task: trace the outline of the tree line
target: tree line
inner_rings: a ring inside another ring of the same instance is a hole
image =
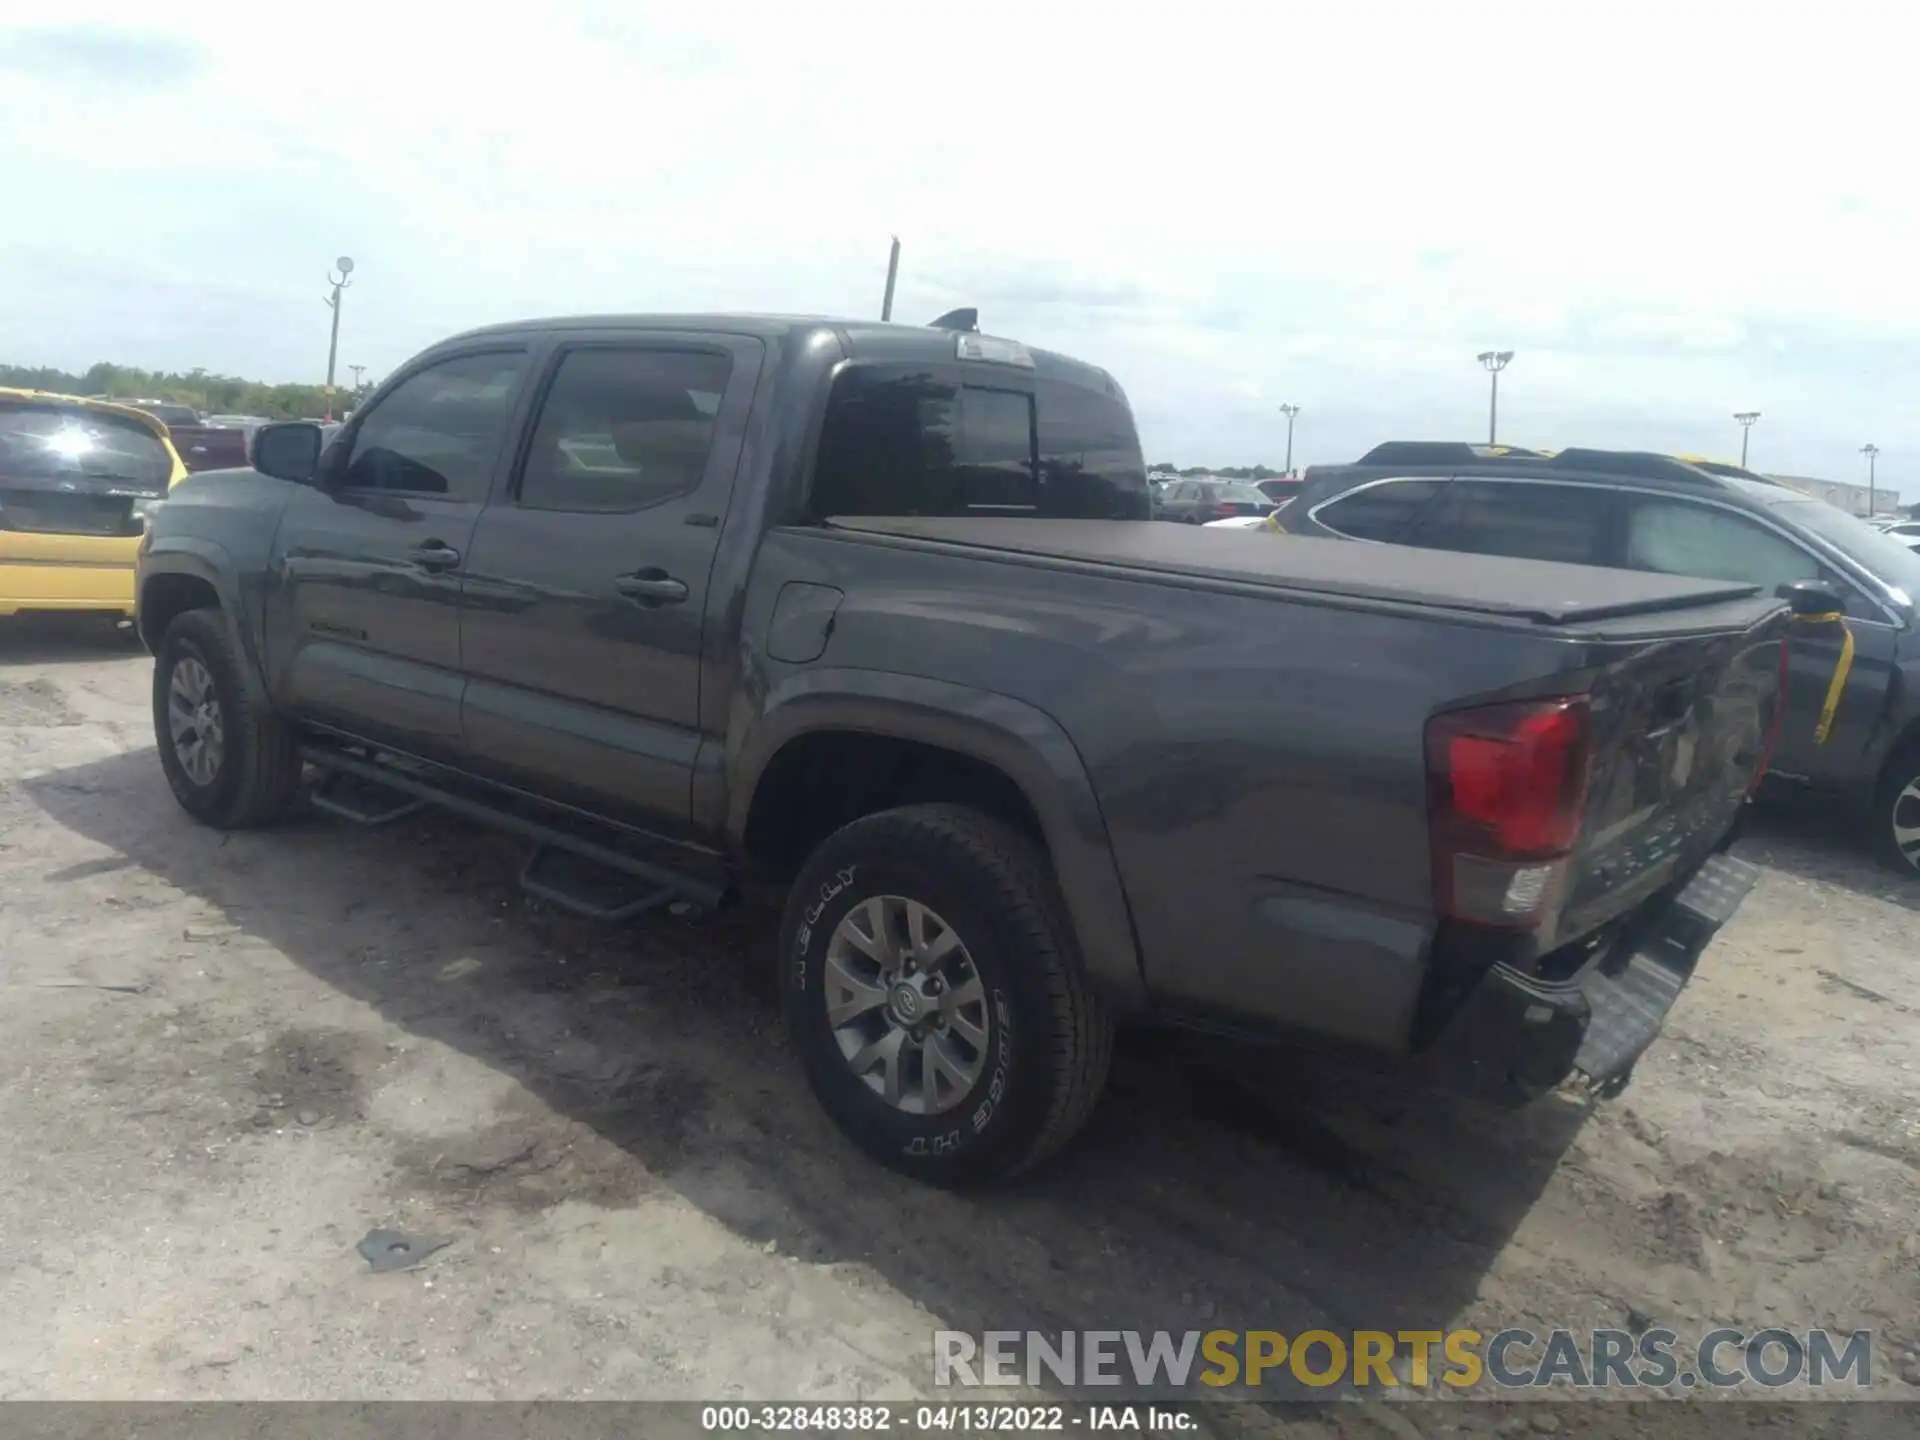
[[[0,386],[121,399],[156,399],[186,404],[206,414],[254,415],[276,420],[319,418],[330,408],[325,386],[316,384],[274,384],[211,373],[198,367],[187,372],[164,372],[100,362],[77,374],[53,367],[0,365]],[[336,386],[331,408],[337,412],[351,405],[356,395],[350,385]]]

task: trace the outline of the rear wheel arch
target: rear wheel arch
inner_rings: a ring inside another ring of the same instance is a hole
[[[727,838],[750,862],[790,874],[826,836],[861,816],[909,804],[962,804],[1032,837],[1050,862],[1088,969],[1109,1005],[1123,1012],[1144,1007],[1146,998],[1140,954],[1119,873],[1090,778],[1063,729],[1045,713],[1012,698],[929,679],[853,672],[837,677],[810,671],[789,693],[774,695],[743,742],[734,745]],[[857,779],[850,795],[832,782],[850,771]]]

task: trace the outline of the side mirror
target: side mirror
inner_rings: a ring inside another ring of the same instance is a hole
[[[322,432],[319,426],[306,422],[288,422],[265,425],[255,431],[250,446],[250,462],[253,468],[271,477],[302,484],[314,484],[322,447]]]
[[[1783,583],[1776,591],[1777,597],[1787,601],[1790,609],[1797,618],[1845,612],[1845,606],[1841,597],[1832,585],[1823,580],[1801,580]]]

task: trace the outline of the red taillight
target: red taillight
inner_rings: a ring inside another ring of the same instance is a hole
[[[1504,858],[1532,858],[1566,851],[1577,836],[1585,790],[1588,711],[1585,699],[1493,707],[1438,716],[1429,727],[1430,746],[1439,741],[1438,770],[1448,784],[1455,817],[1483,830],[1494,854]]]
[[[1231,502],[1217,502],[1215,508],[1216,518],[1230,518],[1240,513],[1239,506]]]
[[[1539,916],[1559,885],[1561,860],[1573,847],[1579,835],[1587,791],[1590,754],[1590,705],[1586,696],[1490,706],[1438,715],[1428,723],[1426,739],[1435,870],[1443,907],[1457,917],[1490,924],[1527,925]]]

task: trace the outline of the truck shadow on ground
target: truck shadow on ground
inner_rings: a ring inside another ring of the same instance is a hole
[[[1208,1041],[1138,1033],[1122,1041],[1108,1097],[1082,1141],[1032,1177],[993,1191],[949,1195],[904,1181],[858,1155],[817,1109],[787,1050],[771,980],[774,912],[750,903],[698,923],[675,918],[608,928],[553,914],[513,888],[520,852],[510,840],[448,819],[420,817],[380,831],[309,817],[268,833],[225,836],[196,827],[177,811],[149,748],[24,782],[48,817],[220,910],[235,928],[408,1032],[448,1045],[511,1077],[541,1102],[520,1119],[530,1139],[496,1146],[501,1164],[400,1168],[443,1209],[505,1205],[531,1211],[573,1197],[617,1207],[666,1186],[749,1240],[808,1262],[860,1261],[943,1323],[961,1329],[1439,1328],[1468,1309],[1484,1274],[1539,1195],[1587,1114],[1583,1103],[1557,1096],[1519,1113],[1481,1109],[1327,1062],[1234,1052]],[[86,883],[102,862],[51,869],[43,884]]]

